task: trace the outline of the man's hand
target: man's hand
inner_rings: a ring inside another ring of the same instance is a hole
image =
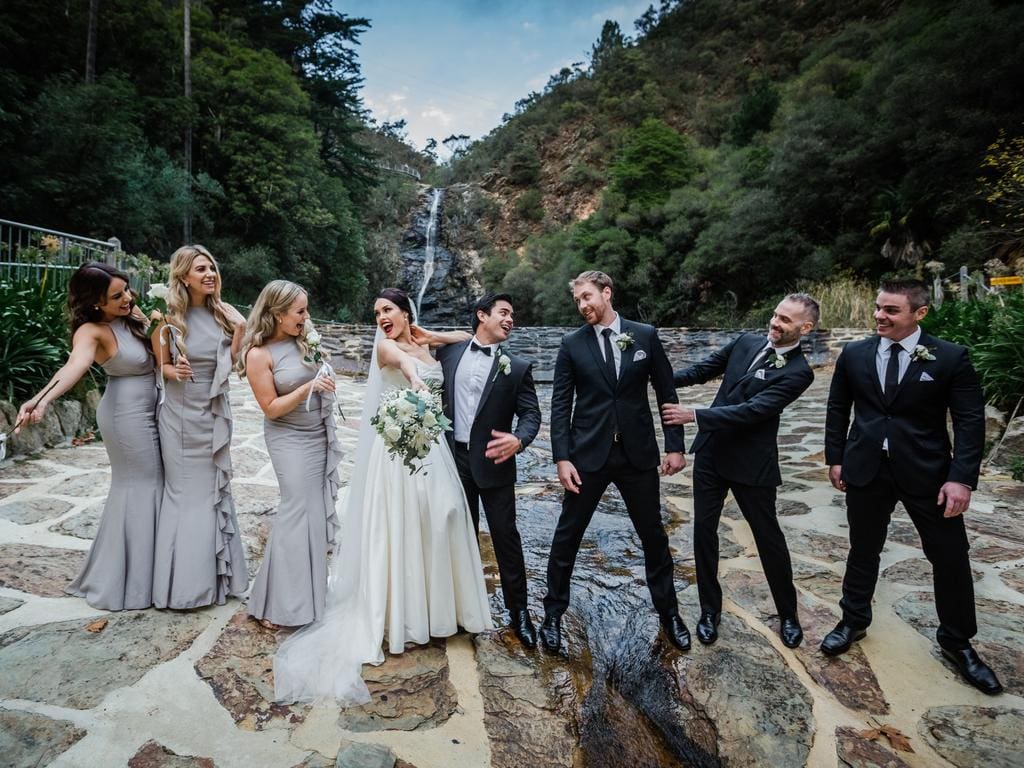
[[[664,403],[661,407],[661,415],[664,423],[670,425],[682,425],[695,422],[694,409],[684,407],[678,404],[668,403]]]
[[[575,467],[571,461],[566,460],[556,461],[558,478],[561,484],[567,491],[579,494],[581,486],[581,480]]]
[[[661,464],[660,471],[662,475],[669,476],[676,474],[686,467],[686,460],[684,454],[680,452],[670,452],[665,454]]]
[[[515,456],[522,447],[522,441],[514,434],[491,429],[491,434],[493,439],[488,442],[485,451],[485,457],[493,460],[495,464],[500,464]]]
[[[950,518],[962,515],[970,505],[971,489],[959,483],[950,481],[945,483],[940,489],[937,500],[938,505],[945,504],[944,517]]]
[[[414,324],[410,324],[410,336],[413,343],[420,346],[430,345],[434,342],[433,334]]]
[[[833,487],[838,490],[845,493],[848,487],[842,477],[842,465],[831,465],[829,468],[829,479]]]

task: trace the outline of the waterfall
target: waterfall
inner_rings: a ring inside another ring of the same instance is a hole
[[[428,222],[425,234],[425,254],[422,279],[416,301],[416,310],[417,316],[422,316],[422,301],[428,284],[435,271],[435,255],[437,235],[438,212],[441,196],[441,190],[436,188],[432,191],[432,198]]]

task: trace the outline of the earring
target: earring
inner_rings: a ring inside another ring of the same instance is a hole
[[[98,306],[94,306],[94,310],[98,311],[99,309],[99,307]]]

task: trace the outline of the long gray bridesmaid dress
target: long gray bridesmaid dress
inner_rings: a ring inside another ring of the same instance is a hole
[[[153,581],[153,605],[158,608],[186,609],[213,604],[224,604],[229,595],[241,596],[247,588],[246,566],[230,488],[232,472],[230,449],[232,427],[229,397],[229,377],[232,367],[229,337],[217,323],[211,310],[203,305],[187,309],[187,356],[193,371],[192,381],[165,380],[165,401],[160,409],[159,424],[165,483],[156,536]]]
[[[132,334],[123,320],[116,319],[109,324],[118,345],[117,352],[102,365],[108,376],[105,390],[97,410],[97,421],[111,465],[111,484],[97,533],[85,564],[77,577],[65,590],[69,594],[84,598],[91,607],[107,610],[142,609],[152,606],[154,536],[163,490],[163,470],[156,420],[157,390],[153,358],[144,343]]]
[[[339,525],[335,510],[339,478],[337,470],[341,455],[333,413],[334,398],[313,392],[307,412],[305,401],[292,411],[276,419],[265,418],[264,425],[266,442],[279,484],[281,497],[263,559],[249,599],[248,613],[258,619],[266,619],[281,626],[300,626],[322,618],[325,602],[328,548],[333,544]],[[308,383],[316,373],[316,368],[303,364],[301,352],[294,340],[287,339],[268,345],[273,361],[273,377],[277,394],[285,395]]]

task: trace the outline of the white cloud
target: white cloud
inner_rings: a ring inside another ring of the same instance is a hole
[[[538,26],[537,22],[527,21],[523,21],[521,25],[523,29],[527,31],[531,31],[535,30]]]
[[[420,113],[420,116],[428,120],[433,121],[446,128],[453,122],[453,116],[441,108],[435,105],[430,105]]]

